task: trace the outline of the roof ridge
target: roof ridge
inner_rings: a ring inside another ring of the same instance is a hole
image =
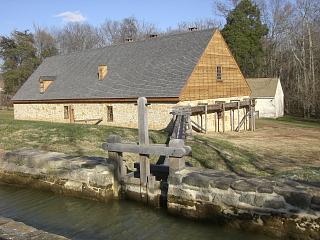
[[[136,40],[132,42],[124,42],[112,44],[102,47],[96,48],[86,49],[69,53],[63,54],[59,54],[45,58],[44,60],[56,57],[69,56],[70,56],[86,52],[100,50],[114,47],[126,45],[130,45],[148,41],[152,41],[159,40],[163,39],[180,35],[184,35],[194,33],[204,32],[211,31],[215,32],[214,31],[218,30],[218,28],[209,28],[200,30],[193,31],[189,31],[179,32],[171,34],[167,34],[161,35],[157,37],[153,38],[147,38]]]

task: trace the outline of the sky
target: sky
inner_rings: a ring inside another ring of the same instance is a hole
[[[21,31],[33,29],[33,23],[50,29],[52,26],[61,27],[70,22],[85,22],[97,26],[104,22],[106,19],[119,20],[129,16],[133,16],[140,20],[155,24],[161,30],[165,30],[169,27],[175,27],[179,21],[189,21],[207,18],[215,18],[213,7],[213,0],[0,0],[0,35],[8,35],[15,29]]]

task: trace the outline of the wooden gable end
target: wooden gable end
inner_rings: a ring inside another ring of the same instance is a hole
[[[180,100],[185,101],[209,99],[224,98],[240,96],[250,96],[251,91],[235,60],[221,34],[219,31],[215,31],[206,49],[200,58],[200,59],[189,78],[180,95]]]

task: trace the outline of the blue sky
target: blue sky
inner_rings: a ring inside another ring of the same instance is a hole
[[[131,16],[135,16],[137,19],[156,24],[160,29],[164,30],[170,26],[174,27],[179,22],[207,18],[215,18],[213,7],[213,0],[120,0],[31,0],[0,0],[1,11],[0,18],[0,35],[8,35],[12,30],[16,29],[21,31],[27,29],[32,30],[34,23],[41,26],[49,28],[53,26],[62,27],[67,21],[74,21],[87,22],[96,26],[103,22],[106,18],[114,20],[119,20],[125,17]]]

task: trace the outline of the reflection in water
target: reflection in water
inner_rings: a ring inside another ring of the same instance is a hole
[[[248,239],[263,240],[268,238],[251,234],[243,233],[229,229],[227,230],[209,223],[205,224],[170,216],[164,211],[151,209],[135,203],[124,201],[114,201],[106,204],[92,201],[59,196],[51,194],[28,189],[23,189],[10,186],[0,186],[0,215],[6,217],[21,221],[28,225],[50,232],[66,236],[75,239],[88,239],[92,240],[99,239],[103,240],[108,239],[116,240],[131,239],[163,239],[167,240],[174,239],[208,239],[212,240],[219,239]]]

